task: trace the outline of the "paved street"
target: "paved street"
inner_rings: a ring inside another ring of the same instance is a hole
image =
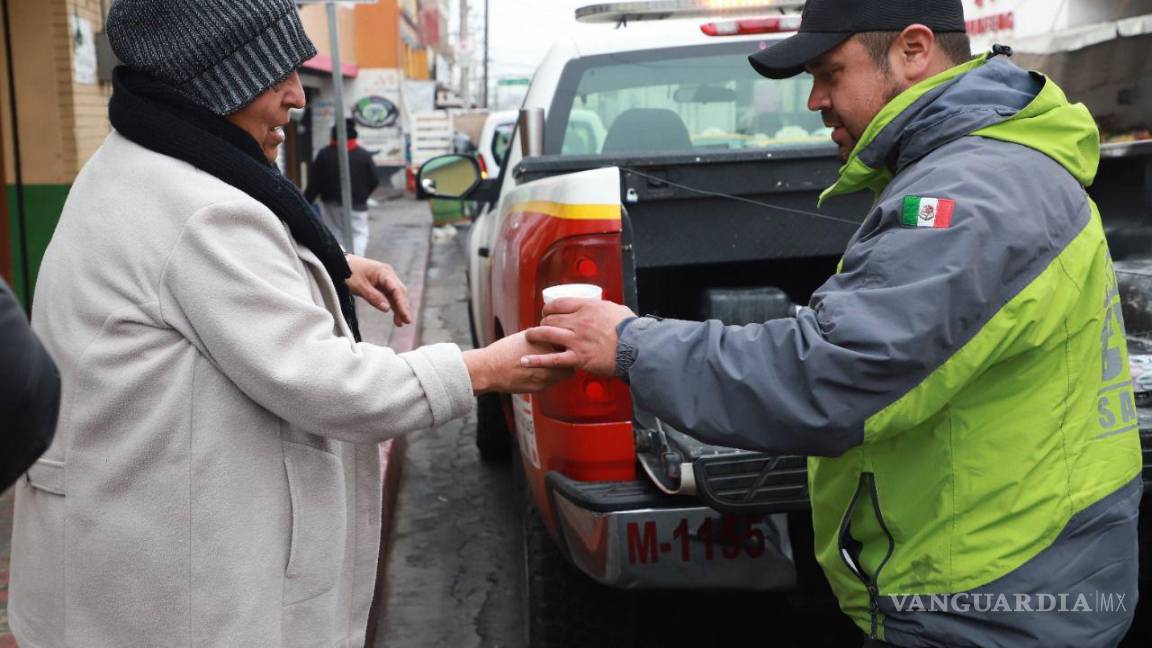
[[[474,414],[465,419],[409,436],[387,569],[388,587],[376,646],[389,648],[474,647],[520,647],[518,604],[519,544],[512,488],[507,467],[489,468],[480,462],[473,441]],[[433,244],[425,294],[422,344],[453,341],[467,347],[468,329],[462,231],[455,239]]]
[[[410,287],[416,284],[424,270],[424,249],[427,244],[431,222],[431,213],[426,203],[407,199],[400,199],[381,202],[370,209],[370,236],[365,256],[385,261],[393,266],[401,279]],[[388,344],[394,331],[391,314],[384,314],[358,298],[357,303],[357,313],[364,340],[378,344]]]

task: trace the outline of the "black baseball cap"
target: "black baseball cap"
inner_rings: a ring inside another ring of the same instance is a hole
[[[776,79],[790,78],[804,71],[806,64],[835,48],[855,34],[865,32],[902,31],[911,24],[923,24],[938,33],[966,32],[962,0],[809,0],[804,8],[800,27],[797,34],[751,55],[749,60],[756,71],[766,77]]]

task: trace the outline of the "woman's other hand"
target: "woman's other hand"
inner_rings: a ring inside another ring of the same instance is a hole
[[[345,281],[352,293],[364,299],[374,307],[383,312],[392,312],[395,325],[402,326],[412,323],[413,319],[407,288],[399,278],[392,266],[382,262],[350,254],[345,257],[353,274]]]

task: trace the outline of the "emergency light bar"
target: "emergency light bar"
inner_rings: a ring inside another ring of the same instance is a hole
[[[626,23],[631,21],[755,14],[762,14],[773,11],[798,10],[804,8],[805,2],[801,0],[655,0],[649,1],[612,2],[590,5],[576,9],[575,16],[577,21],[588,23]]]
[[[797,31],[801,23],[801,16],[786,16],[782,17],[763,18],[706,23],[701,26],[701,31],[708,36],[728,36],[786,32]]]

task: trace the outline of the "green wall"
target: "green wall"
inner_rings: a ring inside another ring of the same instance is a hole
[[[70,188],[70,185],[23,185],[24,200],[27,229],[27,248],[30,259],[31,285],[34,289],[39,266],[45,250],[57,224]],[[28,296],[24,294],[23,269],[20,240],[23,235],[21,231],[17,193],[15,185],[7,185],[7,194],[13,265],[13,288],[27,309],[29,305]]]

